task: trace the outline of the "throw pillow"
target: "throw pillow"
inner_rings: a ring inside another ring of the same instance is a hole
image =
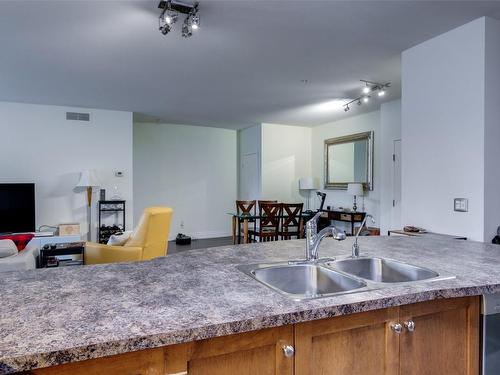
[[[2,258],[14,255],[18,253],[18,250],[15,244],[12,240],[8,239],[6,240],[0,240],[0,258]]]
[[[131,235],[133,231],[126,231],[121,234],[117,234],[111,235],[107,243],[107,245],[116,246],[123,246],[127,241]]]

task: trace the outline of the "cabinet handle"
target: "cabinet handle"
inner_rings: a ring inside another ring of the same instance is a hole
[[[410,332],[414,332],[415,328],[415,324],[413,320],[409,320],[409,321],[404,322],[404,325],[406,329]]]
[[[282,348],[284,356],[288,358],[293,357],[295,352],[294,349],[295,348],[291,345],[284,345]]]
[[[403,328],[401,324],[399,323],[394,323],[390,325],[391,329],[396,333],[399,334],[402,332]]]

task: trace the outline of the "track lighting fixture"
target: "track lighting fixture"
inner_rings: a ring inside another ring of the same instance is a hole
[[[390,82],[382,83],[375,82],[364,80],[359,80],[365,84],[361,91],[364,94],[344,104],[344,111],[346,112],[350,110],[349,104],[357,103],[359,107],[362,103],[369,103],[371,96],[370,94],[377,92],[378,97],[383,97],[386,92],[386,88],[390,87]]]
[[[181,30],[182,36],[186,38],[192,36],[194,30],[198,30],[200,26],[200,17],[198,13],[198,2],[191,4],[178,0],[162,0],[157,7],[163,10],[159,18],[159,29],[162,34],[166,35],[171,31],[172,27],[176,22],[180,14],[186,14]]]

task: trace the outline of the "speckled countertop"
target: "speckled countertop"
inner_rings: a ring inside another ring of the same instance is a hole
[[[392,258],[431,268],[441,273],[456,275],[456,279],[395,285],[371,291],[297,302],[275,292],[236,269],[235,265],[303,258],[305,240],[195,250],[156,259],[150,262],[63,268],[0,273],[0,373],[8,373],[144,349],[258,329],[445,297],[455,297],[500,292],[500,246],[458,240],[397,237],[366,237],[360,239],[361,255],[374,255]],[[350,255],[351,238],[340,243],[327,238],[320,247],[320,256],[339,257]]]

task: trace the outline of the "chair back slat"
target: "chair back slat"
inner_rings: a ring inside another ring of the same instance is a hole
[[[236,205],[237,213],[238,215],[243,214],[247,214],[255,216],[256,212],[256,201],[254,200],[236,200]]]
[[[301,235],[300,220],[301,222],[302,218],[303,203],[282,203],[282,212],[281,235],[282,239],[291,239],[293,235],[300,239]]]
[[[293,204],[283,203],[283,227],[289,227],[291,226],[298,227],[301,218],[303,207],[303,203]]]

